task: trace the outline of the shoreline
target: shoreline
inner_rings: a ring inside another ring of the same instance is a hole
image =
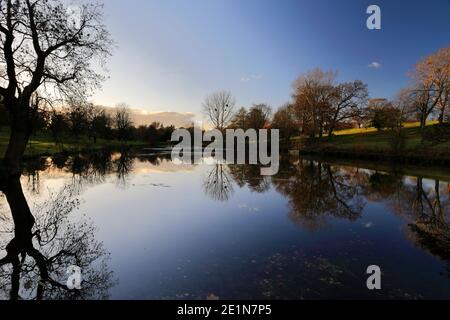
[[[130,150],[136,148],[144,148],[149,146],[145,144],[140,145],[134,144],[125,144],[123,145],[104,146],[100,146],[97,148],[89,148],[71,149],[65,150],[58,152],[47,152],[32,154],[26,154],[22,157],[24,162],[37,160],[41,158],[48,157],[68,156],[78,154],[109,151],[109,152],[118,151],[125,149]],[[0,159],[0,165],[3,159],[3,155]]]
[[[299,155],[310,156],[331,157],[333,158],[350,160],[377,161],[387,163],[408,165],[443,166],[450,166],[450,154],[438,155],[434,154],[432,155],[423,150],[408,150],[404,152],[401,155],[390,152],[386,152],[386,150],[364,150],[360,151],[352,150],[345,150],[329,147],[315,147],[299,149]]]

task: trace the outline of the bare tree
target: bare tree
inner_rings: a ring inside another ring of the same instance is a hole
[[[112,120],[110,116],[106,112],[105,108],[98,106],[93,106],[89,115],[89,137],[94,139],[94,143],[96,143],[98,137],[105,139],[111,139],[111,128]]]
[[[435,97],[435,91],[432,85],[428,84],[417,84],[414,89],[412,93],[413,100],[412,107],[414,109],[418,119],[420,121],[420,125],[421,129],[425,129],[427,121],[436,109],[437,104],[439,100]]]
[[[330,71],[323,71],[320,69],[315,69],[300,76],[294,83],[294,102],[293,107],[295,111],[303,132],[311,137],[322,137],[325,131],[330,136],[341,125],[350,122],[357,117],[361,116],[363,108],[366,104],[368,99],[368,89],[366,84],[359,80],[351,82],[336,84],[337,73]]]
[[[110,36],[103,23],[103,6],[96,3],[81,3],[75,16],[69,9],[69,4],[61,0],[0,0],[0,92],[11,121],[11,134],[4,161],[6,175],[19,173],[23,155],[31,132],[33,115],[36,111],[31,102],[33,96],[39,89],[40,95],[49,99],[62,101],[68,96],[86,97],[98,86],[104,77],[93,66],[94,62],[99,62],[101,66],[109,55],[112,44]]]
[[[356,81],[352,82],[344,83],[338,85],[335,89],[336,91],[330,114],[328,133],[330,137],[336,128],[343,122],[348,121],[358,116],[362,113],[363,108],[367,103],[369,94],[367,85],[361,81]]]
[[[86,101],[70,99],[67,110],[67,115],[70,121],[70,128],[73,134],[77,139],[81,135],[87,133],[89,126],[89,117],[92,112],[93,108],[93,104],[84,102]]]
[[[129,135],[130,129],[132,128],[133,124],[131,120],[131,117],[129,108],[127,104],[123,103],[122,103],[118,105],[117,104],[114,119],[114,123],[117,130],[117,132],[119,140],[127,140]]]
[[[393,106],[400,112],[402,122],[409,120],[415,120],[415,116],[414,112],[411,107],[412,106],[414,105],[414,101],[411,88],[403,88],[396,94],[395,98],[392,102]]]
[[[234,109],[236,102],[230,92],[225,91],[221,91],[210,95],[206,98],[203,104],[203,112],[208,118],[212,125],[217,129],[223,131],[230,123],[232,119],[234,113]]]

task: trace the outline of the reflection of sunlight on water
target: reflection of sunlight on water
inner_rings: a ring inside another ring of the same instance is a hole
[[[184,164],[178,165],[169,160],[162,160],[160,164],[156,165],[150,164],[146,162],[142,162],[136,161],[134,165],[133,173],[139,174],[152,173],[173,173],[182,172],[187,173],[191,172],[195,170],[196,166],[189,164]]]

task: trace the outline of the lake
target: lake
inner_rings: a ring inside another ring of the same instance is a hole
[[[0,268],[0,299],[8,299],[15,295],[25,299],[93,299],[425,299],[450,299],[450,172],[444,169],[402,166],[401,170],[390,164],[362,163],[284,156],[278,175],[271,177],[261,177],[259,166],[214,164],[174,165],[167,150],[146,149],[139,152],[108,153],[100,152],[85,155],[45,158],[28,163],[21,182],[26,199],[36,219],[33,246],[47,258],[47,270],[54,282],[39,286],[39,265],[29,257],[21,261],[24,267],[22,272],[16,272],[10,264]],[[14,224],[6,198],[0,194],[0,258],[5,256],[7,246],[14,237]],[[80,267],[83,281],[81,290],[68,291],[59,285],[67,281],[67,268],[73,265]],[[382,290],[367,290],[367,267],[375,264],[382,269]]]

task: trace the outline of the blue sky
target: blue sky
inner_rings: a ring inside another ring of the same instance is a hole
[[[339,80],[343,81],[360,79],[368,83],[372,97],[391,97],[402,87],[408,83],[407,73],[419,59],[443,47],[450,45],[450,0],[416,1],[392,0],[276,0],[107,0],[105,4],[106,22],[118,47],[108,64],[110,79],[105,83],[102,91],[95,95],[94,100],[98,104],[112,106],[120,102],[126,102],[132,107],[154,112],[164,111],[200,113],[202,102],[206,95],[218,90],[228,90],[233,93],[239,106],[249,106],[254,103],[267,102],[275,108],[289,100],[292,92],[292,83],[298,75],[316,67],[339,71]],[[372,4],[380,5],[382,12],[382,30],[367,30],[366,25],[366,8]],[[378,68],[369,67],[374,61],[382,65]]]

